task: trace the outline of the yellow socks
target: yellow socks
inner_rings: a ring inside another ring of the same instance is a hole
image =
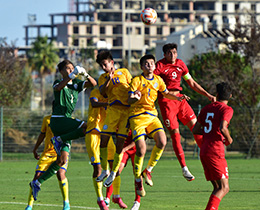
[[[123,153],[120,154],[116,153],[114,155],[114,159],[113,164],[112,171],[116,173],[114,174],[116,174],[119,168],[121,161],[123,157]]]
[[[30,188],[28,200],[28,206],[31,206],[32,208],[34,201],[34,197],[33,199],[32,190],[30,186]]]
[[[59,184],[63,198],[64,201],[68,202],[69,200],[69,193],[68,182],[67,178],[63,179],[65,180],[59,181]]]
[[[134,162],[135,164],[135,169],[134,174],[136,179],[140,179],[141,174],[142,170],[143,163],[144,159],[144,157],[138,157],[136,154],[135,156]]]
[[[97,182],[96,179],[98,177],[94,177],[93,180],[94,189],[95,189],[98,200],[103,200],[102,187],[103,182]]]
[[[148,164],[148,166],[154,167],[155,166],[162,155],[163,153],[163,149],[160,149],[155,145],[153,148]]]
[[[113,194],[116,195],[120,195],[120,188],[121,182],[121,178],[122,177],[118,176],[114,178],[116,179],[113,181]]]

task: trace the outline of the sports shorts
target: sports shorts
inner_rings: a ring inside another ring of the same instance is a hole
[[[145,137],[147,135],[151,136],[153,139],[153,137],[158,131],[162,131],[164,132],[163,126],[161,122],[158,117],[148,114],[143,114],[136,116],[129,119],[130,127],[130,128],[132,131],[132,137],[133,141],[136,141],[140,139]]]
[[[42,153],[39,160],[38,159],[37,165],[35,171],[36,172],[41,172],[41,173],[45,172],[54,161],[56,161],[57,157],[56,153],[54,154],[46,153]],[[64,170],[67,171],[69,160],[69,155],[66,162],[66,163],[60,168]]]
[[[179,124],[178,119],[184,124],[182,125],[187,125],[187,123],[196,118],[196,116],[193,110],[190,106],[186,100],[179,101],[177,100],[172,100],[165,98],[161,98],[163,99],[159,99],[158,101],[160,108],[161,113],[164,121],[164,123],[168,130],[171,130],[179,128]],[[178,94],[179,97],[183,95],[184,94]]]
[[[51,117],[50,124],[51,129],[55,137],[56,136],[60,136],[71,132],[81,127],[81,125],[85,122],[78,119],[63,117]],[[71,141],[68,141],[68,144],[63,143],[61,146],[61,151],[71,152],[70,151],[71,145]],[[78,137],[82,137],[86,134],[82,133],[82,134],[83,135]]]
[[[200,158],[202,164],[204,169],[204,173],[207,181],[211,181],[218,180],[225,178],[227,179],[229,178],[228,169],[227,163],[225,158],[224,157],[208,156],[201,155]]]
[[[127,124],[128,118],[129,107],[125,106],[115,105],[111,105],[113,106],[108,106],[106,114],[106,118],[102,129],[101,134],[106,135],[110,135],[115,134],[119,136],[119,137],[123,137],[127,138],[128,132]]]

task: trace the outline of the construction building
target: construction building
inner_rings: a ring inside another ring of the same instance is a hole
[[[111,50],[115,61],[122,64],[124,60],[128,61],[129,67],[136,62],[141,55],[148,52],[152,52],[156,46],[155,40],[166,40],[167,36],[182,29],[187,26],[194,26],[203,22],[206,30],[214,29],[233,28],[237,20],[243,22],[247,16],[245,14],[251,13],[255,14],[258,21],[260,20],[260,2],[255,0],[220,0],[216,1],[212,0],[162,0],[160,1],[152,0],[75,0],[69,0],[72,8],[69,12],[54,14],[50,14],[50,23],[42,25],[32,24],[25,26],[25,42],[26,46],[30,46],[31,42],[38,36],[44,36],[47,30],[49,39],[56,40],[58,48],[64,49],[64,56],[70,48],[76,51],[82,48],[87,48],[94,47],[98,49],[107,49]],[[148,7],[154,8],[157,12],[158,18],[155,24],[148,26],[143,24],[140,19],[140,15],[141,11]],[[37,33],[33,36],[30,36],[30,30],[36,29]]]

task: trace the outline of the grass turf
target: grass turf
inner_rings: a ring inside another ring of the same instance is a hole
[[[152,173],[152,177],[154,184],[153,188],[145,185],[145,189],[147,193],[145,197],[141,199],[141,205],[140,210],[162,210],[166,209],[187,210],[201,210],[205,208],[212,190],[212,186],[210,182],[206,182],[200,161],[196,159],[187,158],[186,162],[190,170],[196,178],[193,182],[188,182],[183,178],[179,164],[176,158],[171,158],[164,154]],[[260,201],[259,197],[260,187],[260,176],[259,159],[253,159],[249,160],[233,158],[227,158],[230,177],[229,181],[230,185],[230,191],[220,203],[219,209],[228,210],[253,210],[260,209]],[[10,161],[4,161],[0,163],[0,209],[8,210],[25,209],[27,202],[29,188],[28,184],[34,176],[34,171],[37,161],[16,161],[12,160]],[[69,182],[69,188],[71,209],[99,209],[97,203],[92,181],[92,167],[87,160],[72,159],[69,164],[67,175]],[[52,177],[49,181],[44,182],[39,193],[38,199],[34,204],[34,210],[53,210],[62,209],[62,198],[56,177]],[[134,179],[130,161],[122,173],[121,192],[121,196],[124,202],[128,205],[128,210],[132,205],[135,197],[134,190]],[[111,203],[110,210],[115,209],[119,209],[118,205]],[[147,158],[144,164],[146,166]]]

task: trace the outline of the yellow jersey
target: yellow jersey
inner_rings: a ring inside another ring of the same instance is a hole
[[[142,93],[140,100],[130,105],[129,117],[133,117],[140,114],[145,113],[150,114],[156,116],[158,115],[154,102],[156,101],[158,95],[158,91],[163,92],[167,90],[164,82],[160,76],[154,75],[153,79],[148,79],[143,76],[143,74],[138,76],[134,77],[130,85],[130,93],[134,93],[137,89],[138,90]]]
[[[41,128],[41,133],[44,133],[45,135],[44,145],[44,149],[43,153],[49,153],[54,155],[55,156],[57,155],[54,149],[53,145],[50,140],[54,136],[51,129],[49,125],[50,125],[50,121],[51,115],[50,115],[43,117],[43,120]]]
[[[87,125],[87,129],[86,134],[94,129],[98,131],[99,132],[101,132],[102,126],[103,128],[104,121],[106,117],[106,109],[105,107],[101,107],[93,108],[91,104],[90,102],[89,105],[88,118]],[[99,102],[104,102],[104,103],[108,101],[109,100],[105,98],[101,95],[99,90],[97,89],[93,89],[90,94],[89,100],[90,99],[95,99]]]
[[[115,102],[119,102],[119,103],[124,105],[128,105],[127,101],[128,99],[129,84],[130,84],[132,77],[128,70],[125,68],[122,68],[115,70],[113,78],[112,78],[106,91],[106,93],[108,97],[108,101],[109,105],[113,105]],[[99,87],[102,87],[106,80],[107,80],[108,74],[109,73],[103,73],[100,77],[98,81]]]

